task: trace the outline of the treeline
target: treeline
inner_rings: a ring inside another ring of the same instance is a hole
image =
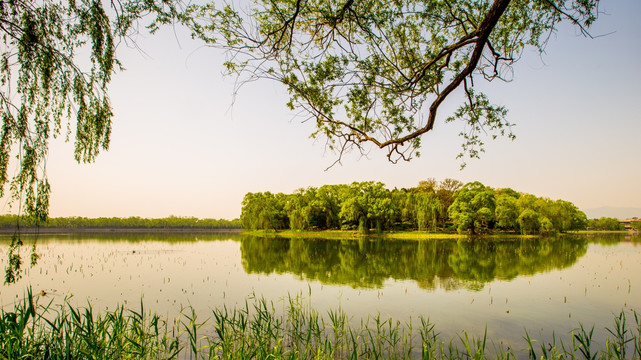
[[[615,218],[607,217],[602,217],[598,219],[590,219],[587,225],[588,229],[608,231],[612,231],[625,230],[625,225]]]
[[[363,233],[373,231],[455,231],[474,234],[496,231],[530,234],[553,233],[585,229],[587,225],[586,215],[570,202],[562,200],[553,200],[515,191],[509,188],[495,189],[485,186],[478,181],[463,185],[459,180],[446,179],[441,182],[431,179],[419,182],[418,187],[387,190],[382,182],[355,182],[351,184],[329,185],[299,189],[292,194],[264,192],[246,194],[243,200],[240,220],[243,228],[250,230],[327,230],[331,229],[358,230]]]
[[[134,229],[235,229],[240,228],[240,219],[231,220],[221,219],[200,219],[193,217],[184,217],[170,216],[165,218],[152,218],[130,217],[125,218],[111,217],[90,218],[82,217],[65,217],[49,218],[47,222],[39,225],[40,227],[49,228],[79,229],[86,228],[94,228],[98,229],[105,228]],[[27,219],[23,219],[16,215],[0,215],[0,228],[15,228],[20,221],[20,226],[34,226]]]

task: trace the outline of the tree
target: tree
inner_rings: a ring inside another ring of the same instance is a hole
[[[448,209],[451,218],[459,233],[468,232],[471,234],[487,231],[491,226],[494,221],[495,201],[495,197],[493,189],[485,186],[479,182],[472,182],[464,185],[455,195],[453,204]]]
[[[384,224],[393,216],[393,208],[389,194],[383,183],[379,182],[367,181],[369,182],[354,182],[346,189],[341,206],[340,216],[344,223],[353,226],[358,225],[358,230],[362,233],[368,233],[371,225],[378,231],[382,231]]]
[[[74,156],[77,162],[93,162],[100,151],[108,149],[111,130],[112,109],[108,95],[108,86],[113,74],[121,67],[116,55],[116,43],[133,34],[132,26],[144,15],[155,14],[156,18],[149,22],[152,29],[163,23],[168,23],[179,11],[179,2],[172,3],[147,1],[111,1],[109,10],[98,0],[61,1],[51,0],[38,1],[14,0],[0,3],[0,97],[0,116],[2,123],[0,134],[0,197],[5,196],[5,186],[10,182],[10,196],[20,202],[24,214],[35,222],[44,222],[48,214],[50,188],[45,169],[49,140],[62,135],[68,141],[73,131],[75,147]],[[14,154],[18,158],[17,171],[12,177],[8,172],[9,162]]]
[[[156,16],[149,22],[152,30],[161,24],[170,22],[180,11],[179,3],[130,0],[106,2],[95,0],[62,1],[52,0],[34,1],[15,0],[0,2],[0,117],[2,121],[0,132],[0,197],[7,195],[5,189],[9,183],[10,200],[19,202],[22,217],[35,224],[44,222],[48,217],[50,187],[45,170],[49,141],[61,135],[68,141],[74,132],[74,156],[77,162],[92,162],[101,150],[108,150],[111,131],[112,108],[108,96],[108,85],[114,73],[121,67],[115,55],[117,42],[124,40],[135,31],[134,25],[143,16],[151,14]],[[17,233],[10,246],[6,282],[15,281],[21,260],[15,249],[23,243]],[[15,174],[8,173],[12,157],[17,158]]]
[[[346,185],[324,185],[319,188],[316,194],[316,197],[314,201],[313,206],[323,214],[324,219],[324,223],[317,224],[319,227],[327,229],[334,228],[339,228],[339,223],[340,201],[339,199],[340,189]]]
[[[391,191],[390,196],[393,204],[397,206],[396,218],[393,221],[395,229],[400,230],[415,229],[416,225],[415,218],[416,220],[417,202],[417,192],[405,189],[396,189]]]
[[[418,186],[416,188],[419,192],[426,193],[424,192],[433,193],[435,192],[438,185],[438,182],[433,178],[428,178],[428,179],[420,181],[419,182]]]
[[[286,213],[285,209],[287,201],[287,196],[281,193],[275,194],[268,192],[263,193],[247,193],[243,199],[240,220],[243,228],[253,230],[280,230],[290,227],[289,218]]]
[[[290,95],[289,107],[305,114],[317,125],[312,137],[326,137],[328,147],[337,151],[339,156],[352,147],[367,152],[366,144],[385,149],[390,161],[409,160],[418,153],[422,135],[432,130],[439,118],[449,122],[462,119],[464,126],[461,156],[477,157],[483,149],[482,133],[489,132],[493,138],[503,134],[513,139],[505,107],[494,105],[480,89],[481,80],[509,80],[513,66],[528,45],[543,53],[548,38],[564,20],[576,25],[584,34],[598,15],[598,1],[592,0],[423,0],[386,1],[258,0],[248,7],[228,5],[220,9],[211,4],[191,6],[184,19],[198,37],[210,44],[229,51],[228,72],[247,76],[247,81],[259,78],[273,79],[285,85]],[[440,106],[447,98],[459,96],[464,100],[453,113],[439,117]]]
[[[512,192],[508,192],[504,191],[499,193],[496,198],[496,203],[495,214],[498,228],[509,230],[518,231],[519,223],[518,224],[519,211],[517,203],[518,193],[514,192],[517,196],[514,196],[512,188],[508,190],[512,190]]]
[[[563,232],[575,230],[584,230],[587,226],[587,218],[585,214],[576,207],[573,203],[562,200],[557,200],[552,203],[553,215],[550,219],[555,223],[555,227],[560,231]],[[617,225],[618,227],[618,220]]]
[[[295,193],[288,195],[285,207],[285,210],[289,219],[289,226],[291,230],[307,230],[309,227],[309,220],[308,199],[306,199],[306,189],[298,189]]]
[[[528,208],[524,210],[519,214],[518,220],[521,230],[523,234],[533,234],[538,233],[541,229],[540,215],[533,209]]]
[[[437,224],[438,217],[441,212],[441,203],[433,192],[420,192],[417,196],[416,215],[416,219],[419,231],[427,231],[430,229],[435,232]]]
[[[607,230],[611,231],[624,230],[626,226],[616,218],[606,217],[602,217],[598,219],[593,219],[589,220],[588,225],[590,227],[597,230]],[[631,224],[635,224],[634,222]]]
[[[441,212],[439,217],[441,222],[446,222],[448,218],[447,212],[454,200],[454,195],[464,184],[458,180],[447,178],[446,177],[439,185],[436,193],[438,197],[441,204]]]

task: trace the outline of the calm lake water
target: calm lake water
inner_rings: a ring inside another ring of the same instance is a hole
[[[305,302],[324,314],[329,310],[343,309],[355,324],[376,314],[404,322],[419,322],[419,316],[431,319],[443,337],[456,337],[462,329],[481,336],[485,330],[492,341],[508,343],[516,349],[522,348],[525,328],[533,338],[548,339],[554,330],[557,335],[566,335],[580,323],[588,327],[595,326],[595,335],[602,336],[620,312],[641,311],[641,239],[623,235],[601,236],[569,236],[542,239],[410,240],[378,240],[268,239],[232,234],[174,234],[84,235],[41,235],[37,242],[37,252],[41,257],[36,266],[27,270],[17,284],[0,286],[0,304],[6,311],[24,296],[26,287],[31,286],[34,293],[47,292],[39,301],[61,302],[70,297],[71,303],[81,306],[91,303],[94,309],[114,309],[119,303],[139,311],[141,298],[147,309],[170,317],[178,315],[182,307],[193,306],[202,320],[210,316],[213,307],[243,305],[250,297],[263,297],[275,303],[277,309],[284,309],[287,295],[301,295]],[[5,268],[8,238],[0,238],[1,264]],[[26,246],[22,255],[28,260],[29,250]]]

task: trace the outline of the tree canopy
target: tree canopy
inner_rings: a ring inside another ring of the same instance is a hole
[[[254,193],[247,193],[243,200],[240,219],[242,227],[247,230],[339,230],[357,230],[362,233],[367,233],[372,229],[378,232],[386,230],[453,231],[475,235],[480,233],[496,231],[527,234],[546,234],[586,229],[587,223],[585,214],[568,201],[543,198],[509,189],[495,189],[477,182],[464,184],[451,178],[440,182],[430,179],[420,182],[417,187],[388,190],[382,183],[370,181],[299,189],[292,194]]]
[[[461,156],[477,157],[483,149],[482,133],[489,133],[492,138],[504,135],[513,138],[505,107],[492,103],[479,85],[485,81],[511,79],[512,67],[528,45],[543,53],[549,37],[563,20],[576,25],[585,34],[598,15],[597,0],[352,0],[259,0],[250,4],[235,5],[231,3],[220,9],[211,4],[190,7],[185,20],[194,31],[194,35],[213,45],[229,51],[228,71],[243,75],[249,80],[260,78],[274,79],[285,85],[290,95],[288,106],[317,124],[312,136],[325,138],[329,148],[341,155],[352,148],[367,151],[370,145],[384,149],[390,161],[407,160],[418,154],[422,135],[433,129],[438,119],[448,122],[461,120],[464,124]],[[441,105],[452,96],[461,104],[453,113],[440,115]]]
[[[46,175],[46,163],[50,139],[62,136],[69,142],[73,135],[75,160],[79,162],[93,162],[101,150],[108,150],[113,112],[108,95],[108,86],[113,74],[121,67],[116,55],[117,43],[130,41],[128,37],[138,30],[136,26],[139,19],[148,15],[151,32],[160,24],[170,22],[173,14],[177,14],[180,4],[142,1],[122,1],[106,3],[96,0],[64,1],[48,0],[41,1],[13,0],[0,2],[0,117],[2,121],[0,132],[0,197],[4,196],[8,183],[11,198],[19,202],[21,212],[36,222],[44,222],[48,217],[50,187]],[[7,170],[13,155],[17,158],[17,170],[13,175]]]

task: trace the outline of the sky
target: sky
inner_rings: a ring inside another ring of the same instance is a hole
[[[234,95],[236,78],[222,75],[223,52],[190,39],[185,29],[166,27],[154,35],[141,35],[135,40],[140,50],[120,44],[117,54],[126,70],[115,75],[109,89],[115,115],[109,151],[101,153],[93,164],[77,164],[73,159],[73,144],[56,138],[51,144],[46,170],[51,184],[50,216],[120,217],[137,216],[154,218],[173,215],[231,219],[240,216],[242,197],[248,192],[270,191],[290,193],[299,188],[372,180],[383,182],[388,188],[416,186],[420,180],[453,178],[464,182],[479,181],[491,187],[507,187],[539,196],[570,201],[583,210],[607,206],[641,208],[641,73],[641,0],[602,0],[600,7],[602,13],[591,30],[594,39],[585,38],[572,26],[562,26],[549,42],[544,55],[528,48],[515,66],[512,82],[493,82],[486,88],[491,100],[509,108],[508,119],[514,125],[515,141],[504,138],[486,142],[486,152],[460,170],[460,124],[442,122],[446,115],[422,138],[422,156],[409,162],[390,164],[382,151],[372,148],[367,157],[354,153],[346,155],[340,164],[327,169],[338,157],[325,149],[324,142],[308,138],[314,128],[286,108],[287,96],[284,86],[267,80],[246,84]],[[4,213],[13,211],[4,200]]]

